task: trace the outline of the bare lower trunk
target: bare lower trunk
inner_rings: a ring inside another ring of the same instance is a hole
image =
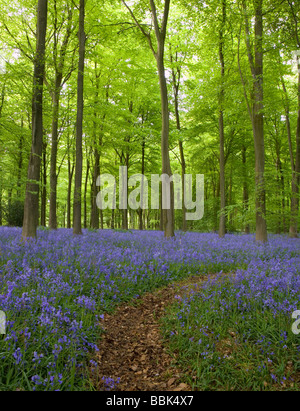
[[[90,164],[88,160],[87,162],[87,167],[85,180],[84,197],[84,227],[86,230],[87,226],[87,195],[88,181],[90,169]]]
[[[51,151],[50,166],[50,194],[49,217],[49,228],[53,230],[57,229],[57,169],[56,171],[57,163],[58,139],[58,114],[59,100],[58,91],[56,88],[52,101],[53,106],[52,131]],[[57,83],[55,87],[58,87]]]
[[[94,153],[94,157],[95,161],[93,177],[92,186],[92,200],[91,221],[91,227],[94,229],[99,229],[99,209],[98,209],[96,201],[97,197],[97,187],[96,183],[97,179],[100,174],[100,155],[98,149],[96,148]]]
[[[226,204],[225,181],[225,165],[224,142],[224,119],[223,112],[221,109],[219,117],[219,136],[220,142],[219,140],[220,146],[220,209],[219,232],[219,237],[222,238],[225,236],[226,230],[226,219],[225,210]]]
[[[291,210],[291,214],[290,227],[289,234],[291,238],[298,238],[298,226],[299,204],[299,194],[300,172],[300,74],[299,72],[298,81],[298,116],[296,136],[296,155],[295,162],[294,171],[292,175],[292,187]],[[300,71],[300,63],[298,67]]]
[[[265,182],[264,178],[265,160],[264,133],[264,118],[263,111],[264,107],[263,102],[264,97],[263,90],[263,29],[262,0],[258,0],[256,3],[255,36],[255,68],[254,91],[253,121],[254,133],[255,157],[256,189],[256,240],[262,242],[267,242],[266,205]]]
[[[267,242],[266,206],[266,199],[264,173],[265,171],[265,158],[264,135],[264,114],[263,71],[263,59],[264,55],[263,44],[263,0],[253,0],[255,11],[255,52],[253,55],[253,48],[251,42],[249,16],[247,9],[247,2],[243,0],[242,4],[244,12],[246,39],[246,43],[249,63],[253,80],[253,105],[249,100],[246,94],[245,83],[241,75],[244,88],[244,92],[250,117],[252,124],[255,152],[255,174],[256,196],[256,241],[261,242]],[[240,74],[241,68],[239,63]]]
[[[144,183],[142,179],[141,186],[141,206],[138,213],[139,217],[139,230],[143,230],[144,229],[143,220],[143,210],[142,206],[144,202],[144,197],[143,199],[144,191]],[[145,141],[143,138],[142,147],[142,160],[141,173],[143,177],[145,173]]]
[[[164,54],[162,50],[159,45],[157,56],[157,64],[159,76],[159,80],[161,93],[162,117],[162,128],[161,143],[162,165],[162,173],[167,175],[171,177],[172,175],[169,153],[169,116],[168,93],[166,80],[165,75],[165,71],[163,59]],[[170,185],[170,208],[162,210],[163,218],[164,233],[166,238],[173,237],[174,235],[174,189],[173,182]],[[162,195],[165,196],[168,194],[163,192]]]
[[[187,231],[187,227],[186,212],[187,212],[185,204],[185,185],[184,181],[186,172],[186,165],[184,153],[183,142],[181,141],[179,141],[179,147],[181,162],[181,166],[182,186],[182,229],[184,232]]]
[[[245,214],[247,215],[249,207],[249,197],[248,184],[247,177],[246,148],[247,147],[243,146],[242,151],[243,171],[243,205]],[[250,227],[248,223],[246,223],[244,227],[244,231],[245,235],[250,233]]]
[[[46,212],[47,192],[47,172],[46,155],[47,145],[45,142],[43,145],[43,170],[42,177],[43,185],[41,199],[41,226],[46,227]]]
[[[72,167],[70,161],[68,161],[68,185],[67,204],[67,228],[71,229],[71,199],[72,185],[72,181],[75,167],[73,163]]]

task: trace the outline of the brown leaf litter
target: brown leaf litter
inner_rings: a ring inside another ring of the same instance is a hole
[[[112,315],[106,314],[101,323],[104,332],[98,345],[99,351],[94,359],[98,365],[96,369],[91,375],[91,381],[96,391],[101,391],[105,389],[102,377],[109,377],[116,381],[120,379],[118,384],[114,387],[112,391],[191,391],[191,387],[185,384],[182,370],[178,369],[175,364],[175,357],[170,355],[163,343],[163,339],[160,330],[159,320],[165,313],[166,307],[173,303],[175,295],[184,295],[192,288],[199,287],[208,277],[193,277],[180,283],[172,284],[153,293],[147,293],[139,300],[121,305]]]

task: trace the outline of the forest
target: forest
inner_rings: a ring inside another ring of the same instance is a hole
[[[300,131],[300,6],[299,0],[46,0],[0,1],[0,391],[109,391],[182,392],[182,396],[171,396],[174,405],[204,401],[195,393],[201,391],[300,391],[300,241],[299,237]],[[100,405],[112,405],[112,395],[100,397]],[[145,402],[163,400],[168,397],[146,397]],[[124,405],[121,397],[113,397],[114,405]],[[138,405],[142,397],[131,395],[132,403]],[[194,392],[185,398],[183,392]]]
[[[1,102],[0,225],[22,226],[27,181],[32,181],[33,187],[27,187],[27,192],[38,193],[31,198],[30,213],[35,209],[34,227],[40,226],[52,228],[76,226],[77,233],[83,228],[166,229],[168,219],[161,210],[122,210],[116,205],[115,209],[100,210],[97,206],[97,176],[107,173],[118,177],[120,166],[127,166],[129,175],[141,174],[149,178],[151,174],[201,174],[205,176],[204,217],[198,221],[186,221],[184,201],[182,210],[176,210],[170,218],[171,234],[174,230],[219,231],[221,238],[227,232],[256,232],[259,240],[265,241],[268,233],[287,233],[296,238],[299,219],[300,116],[300,76],[299,3],[291,1],[227,1],[192,2],[184,1],[151,3],[153,8],[145,1],[135,2],[91,1],[76,6],[73,1],[56,0],[38,14],[36,2],[2,4],[1,18]],[[40,137],[35,142],[38,155],[33,176],[28,175],[33,133]],[[44,23],[44,41],[36,44],[38,15]],[[43,54],[42,65],[37,59],[38,52]],[[36,227],[25,235],[34,236]]]

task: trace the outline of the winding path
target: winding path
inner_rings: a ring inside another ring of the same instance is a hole
[[[170,355],[164,345],[160,331],[159,320],[165,313],[165,309],[174,301],[175,295],[185,295],[190,288],[199,287],[208,277],[201,276],[191,278],[182,282],[169,285],[152,293],[145,294],[141,299],[122,305],[111,315],[106,314],[103,319],[101,325],[105,332],[99,342],[99,351],[95,360],[98,364],[97,371],[93,373],[91,379],[96,390],[103,391],[104,387],[102,377],[108,377],[114,380],[121,379],[113,391],[191,391],[191,387],[183,382],[183,371],[178,369],[175,364],[175,357]]]

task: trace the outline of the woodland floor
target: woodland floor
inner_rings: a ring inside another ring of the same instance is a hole
[[[193,277],[183,282],[172,284],[153,293],[147,293],[142,298],[121,306],[111,315],[106,314],[100,326],[105,330],[98,345],[99,349],[96,360],[98,364],[97,373],[92,376],[93,387],[98,391],[104,391],[102,376],[121,380],[113,391],[191,391],[191,387],[183,382],[183,370],[179,370],[175,365],[176,357],[167,352],[160,330],[159,320],[165,313],[166,308],[175,301],[175,295],[185,296],[189,289],[201,286],[208,277]]]

